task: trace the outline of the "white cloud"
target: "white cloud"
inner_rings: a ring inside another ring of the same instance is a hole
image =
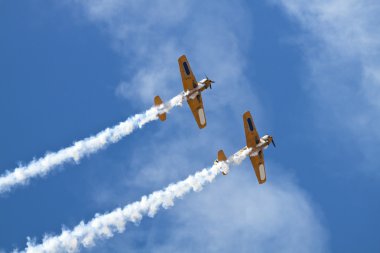
[[[379,120],[380,106],[379,100],[380,90],[380,35],[378,31],[380,4],[377,0],[342,0],[326,1],[314,0],[306,2],[299,0],[278,0],[273,2],[277,3],[297,22],[301,25],[308,37],[302,41],[306,54],[306,59],[309,63],[310,69],[310,82],[314,84],[316,96],[326,110],[323,111],[324,117],[331,115],[335,121],[339,122],[339,128],[347,129],[355,135],[355,139],[362,138],[380,140]],[[333,124],[326,124],[327,127],[338,128]]]
[[[136,234],[128,232],[97,249],[98,252],[106,251],[119,252],[129,251],[134,252],[272,252],[328,252],[327,245],[328,236],[320,221],[317,210],[305,193],[293,183],[291,179],[283,175],[271,165],[270,182],[264,185],[258,185],[250,167],[246,166],[236,167],[228,176],[218,178],[217,182],[209,186],[200,194],[193,194],[180,202],[170,211],[170,215],[157,217],[165,223],[165,227],[156,223],[151,226],[144,226],[149,220],[144,221],[137,229],[142,231]],[[137,246],[135,241],[139,241]]]
[[[244,77],[245,64],[247,60],[244,56],[244,48],[250,40],[250,31],[242,27],[248,20],[240,3],[236,2],[233,6],[227,1],[221,1],[217,4],[197,2],[178,2],[167,1],[153,2],[116,1],[74,1],[82,5],[88,18],[94,21],[111,34],[114,46],[121,54],[125,56],[128,64],[125,65],[125,79],[119,83],[116,93],[124,96],[137,104],[151,105],[154,95],[159,94],[164,98],[177,94],[182,88],[178,67],[177,58],[182,54],[187,54],[197,78],[202,78],[204,72],[216,81],[215,87],[229,91],[222,99],[218,96],[215,97],[214,106],[228,104],[228,98],[233,99],[238,103],[253,97],[249,83]],[[173,32],[177,36],[172,36]]]
[[[187,249],[188,252],[254,252],[326,252],[326,233],[319,223],[319,219],[313,210],[314,207],[300,189],[283,177],[281,180],[273,182],[275,170],[272,165],[269,185],[258,186],[252,170],[249,166],[243,166],[238,169],[244,172],[228,177],[222,178],[220,183],[211,187],[207,193],[197,196],[185,203],[182,207],[175,210],[180,225],[171,232],[175,242],[168,240],[166,247],[175,251],[179,248],[181,252],[186,252],[186,246],[181,246],[181,242],[189,240],[193,248]],[[205,244],[205,238],[213,242]]]
[[[174,55],[178,55],[179,50],[175,50],[175,46],[171,43],[166,43],[162,47],[158,46],[153,54],[148,53],[148,56],[144,56],[146,63],[148,66],[137,70],[133,75],[132,79],[128,81],[122,81],[118,86],[116,92],[117,94],[133,100],[133,102],[143,101],[148,104],[153,102],[153,97],[158,94],[163,98],[169,98],[175,92],[180,92],[181,85],[178,78],[178,74],[176,58],[173,58]],[[173,84],[171,89],[167,84]]]

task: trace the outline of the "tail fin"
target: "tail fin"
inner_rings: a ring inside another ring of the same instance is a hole
[[[219,150],[218,153],[218,161],[226,161],[227,159],[223,150]]]
[[[219,150],[218,153],[217,160],[220,162],[226,161],[227,159],[223,150]],[[222,170],[222,174],[225,175],[227,175],[228,169],[224,170]]]
[[[162,101],[160,97],[161,96],[155,96],[154,101],[154,105],[156,106],[158,106],[164,103]],[[162,113],[158,115],[158,116],[161,121],[165,121],[166,119],[166,113]]]

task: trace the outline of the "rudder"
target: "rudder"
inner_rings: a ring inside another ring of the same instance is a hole
[[[220,162],[224,162],[228,159],[227,158],[223,150],[219,150],[218,152],[217,161]],[[227,175],[228,171],[228,165],[227,168],[223,167],[226,168],[221,170],[221,171],[223,175]]]
[[[163,102],[160,97],[161,96],[155,96],[154,99],[154,105],[157,106],[161,106],[159,105],[163,104]],[[161,121],[165,121],[166,119],[166,113],[160,113],[162,114],[158,114],[158,116]]]
[[[226,161],[227,159],[223,150],[219,150],[218,153],[218,161]]]

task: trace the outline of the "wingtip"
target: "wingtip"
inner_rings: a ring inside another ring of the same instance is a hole
[[[259,183],[260,185],[265,183],[266,181],[266,177],[264,180],[260,180]]]
[[[181,55],[178,59],[179,62],[187,59],[185,54]]]
[[[243,115],[243,117],[250,117],[251,115],[250,111],[246,111]]]
[[[198,125],[199,129],[202,129],[206,127],[207,123],[203,124],[205,125]]]

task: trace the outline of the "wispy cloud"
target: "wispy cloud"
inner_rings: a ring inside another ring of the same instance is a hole
[[[317,211],[317,207],[311,203],[308,196],[288,178],[283,176],[276,180],[276,176],[281,175],[272,163],[269,184],[263,186],[256,183],[256,179],[250,166],[241,166],[242,173],[234,175],[230,174],[231,178],[225,178],[220,184],[199,196],[191,196],[194,198],[177,209],[174,216],[185,229],[172,229],[173,241],[165,243],[162,252],[179,249],[183,252],[189,252],[192,250],[186,250],[186,246],[181,246],[181,242],[189,240],[188,246],[192,246],[194,251],[217,252],[303,252],[317,253],[328,252],[327,242],[328,234],[321,224]],[[213,243],[204,245],[204,238],[210,238]],[[199,233],[194,233],[198,227]]]
[[[178,202],[174,208],[167,214],[162,214],[157,220],[141,225],[131,233],[125,233],[98,247],[93,249],[94,252],[157,252],[280,252],[308,252],[315,253],[328,252],[328,233],[323,226],[318,208],[304,191],[298,187],[292,178],[285,174],[289,174],[272,163],[267,166],[270,170],[268,176],[269,181],[264,185],[258,185],[254,174],[248,160],[246,163],[233,170],[230,174],[215,181],[212,186],[205,188],[201,194],[188,195],[185,200]]]
[[[299,23],[307,35],[302,42],[310,68],[309,79],[314,85],[318,99],[329,109],[323,112],[328,115],[332,112],[335,120],[339,122],[341,127],[355,133],[356,140],[358,135],[362,138],[380,140],[379,119],[380,105],[379,101],[380,93],[380,80],[379,76],[380,64],[380,35],[378,31],[380,4],[377,0],[346,0],[320,1],[316,0],[305,2],[298,0],[280,0],[275,2],[281,6],[295,21]]]
[[[238,25],[249,20],[239,2],[232,9],[228,1],[220,1],[217,5],[205,2],[180,2],[162,1],[153,3],[115,0],[116,1],[73,1],[82,6],[87,17],[104,29],[107,33],[111,34],[113,47],[124,56],[128,64],[125,65],[125,80],[121,81],[116,89],[116,93],[125,97],[137,104],[151,104],[154,95],[159,94],[164,98],[173,95],[182,87],[178,69],[177,58],[184,53],[188,55],[191,64],[197,78],[201,79],[205,71],[212,78],[216,79],[216,85],[223,89],[229,89],[228,94],[224,94],[223,99],[216,95],[214,102],[207,107],[217,108],[217,106],[230,104],[227,98],[235,100],[236,105],[254,96],[243,72],[245,67],[244,47],[250,42],[250,31]],[[258,99],[252,100],[258,106]],[[225,17],[235,17],[227,21]],[[172,36],[174,31],[177,36]]]
[[[357,160],[358,168],[368,172],[372,175],[379,175],[376,148],[380,140],[380,99],[380,35],[378,31],[380,4],[377,0],[342,0],[324,1],[314,0],[306,2],[298,0],[277,0],[269,2],[275,2],[301,27],[304,32],[299,41],[305,53],[305,60],[308,64],[310,71],[303,76],[308,90],[315,102],[316,114],[318,118],[316,124],[325,131],[335,133],[335,139],[343,144],[348,143],[361,158]]]
[[[28,165],[19,167],[11,172],[7,172],[0,177],[0,194],[9,191],[16,186],[28,183],[31,178],[44,176],[61,164],[73,161],[78,163],[84,156],[89,155],[111,144],[119,141],[124,137],[132,133],[135,129],[143,127],[146,124],[154,120],[158,119],[157,114],[160,112],[169,112],[173,107],[181,105],[185,97],[184,93],[181,94],[173,98],[168,102],[159,107],[153,107],[143,113],[135,115],[113,127],[105,129],[94,136],[89,137],[83,140],[75,142],[72,146],[65,148],[53,153],[48,153],[43,157],[29,163]]]

